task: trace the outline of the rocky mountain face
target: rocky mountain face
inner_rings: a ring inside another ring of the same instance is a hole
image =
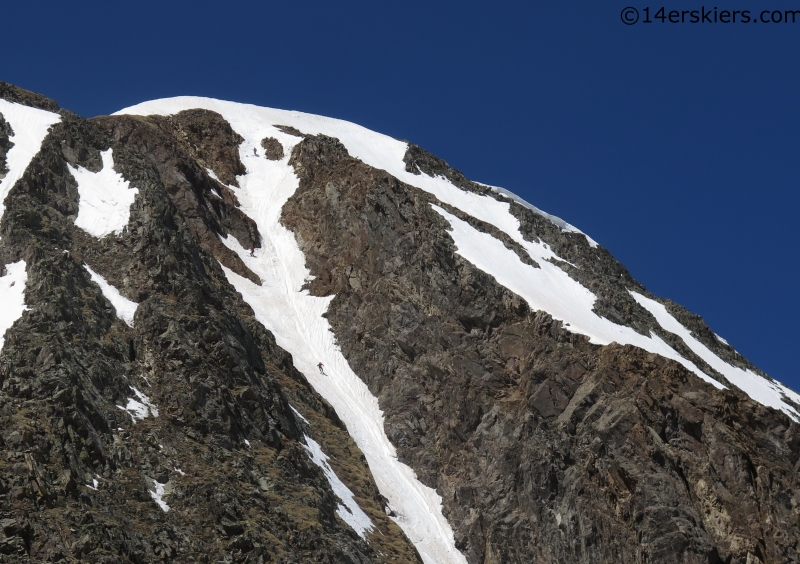
[[[769,564],[800,562],[800,397],[767,377],[714,334],[697,315],[649,293],[606,251],[577,230],[500,190],[470,181],[431,153],[335,120],[196,99],[180,99],[86,120],[35,94],[0,83],[0,255],[3,341],[0,357],[0,562],[368,562]],[[38,122],[41,140],[32,150],[28,134]],[[301,257],[299,266],[288,260],[286,248]]]

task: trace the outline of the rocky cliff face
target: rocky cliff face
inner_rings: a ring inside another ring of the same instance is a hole
[[[208,147],[188,145],[182,131],[201,132],[208,124],[205,113],[187,123],[171,120],[120,121],[115,127],[142,134],[119,141],[109,134],[104,120],[89,122],[60,109],[60,122],[52,127],[40,150],[5,200],[0,253],[4,265],[23,259],[28,268],[25,301],[28,308],[7,333],[0,361],[0,433],[3,453],[0,459],[0,560],[8,562],[72,561],[117,562],[418,562],[414,548],[384,512],[384,504],[359,451],[334,412],[293,367],[292,358],[278,346],[226,280],[215,255],[226,264],[214,233],[234,232],[246,244],[256,237],[246,219],[238,216],[230,193],[199,166],[220,157],[234,175],[238,159],[227,161],[231,130],[215,130]],[[99,171],[101,150],[114,149],[115,169],[139,189],[127,226],[118,234],[96,239],[74,225],[80,195],[68,165]],[[324,474],[305,451],[307,432],[331,458],[330,465],[347,484],[375,527],[363,540],[336,514],[338,500]],[[83,265],[87,265],[138,305],[132,328],[121,319]],[[4,85],[2,97],[55,110],[29,94]]]
[[[187,98],[159,111],[142,110],[85,120],[38,95],[0,84],[0,98],[12,104],[0,119],[0,180],[16,175],[14,113],[21,104],[58,115],[14,185],[3,184],[5,210],[0,223],[0,290],[24,287],[25,310],[10,320],[0,355],[0,561],[219,562],[719,563],[800,562],[800,430],[796,422],[797,396],[770,380],[718,338],[697,315],[648,293],[607,251],[570,226],[487,186],[471,182],[441,160],[411,144],[391,167],[369,159],[381,146],[354,126],[275,112],[264,126],[249,126],[236,115]],[[339,349],[309,353],[280,332],[268,309],[279,302],[252,298],[277,286],[264,273],[265,264],[280,263],[279,248],[252,204],[254,191],[291,182],[286,201],[265,198],[305,260],[305,286],[273,290],[330,300],[323,315]],[[592,324],[619,329],[619,338],[603,340],[572,319],[532,305],[527,289],[511,290],[500,271],[488,272],[469,252],[462,234],[494,240],[527,272],[548,273],[591,293]],[[111,155],[115,172],[138,191],[121,228],[97,237],[85,229],[89,197],[74,171],[102,174]],[[431,513],[441,512],[451,531],[414,528],[424,516],[404,514],[391,483],[407,478],[379,462],[371,436],[385,436],[422,484],[404,492],[437,491],[442,506],[426,498]],[[366,386],[384,414],[382,428],[368,429],[343,407],[357,388],[331,395],[343,372],[337,354]],[[512,229],[464,203],[459,193],[508,211]],[[433,552],[425,535],[439,535],[458,551]],[[339,370],[316,375],[316,359]],[[266,173],[252,186],[256,160]]]

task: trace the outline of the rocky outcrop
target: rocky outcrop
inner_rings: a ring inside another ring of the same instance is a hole
[[[168,121],[105,117],[90,122],[59,109],[61,116],[23,177],[8,194],[0,230],[0,259],[6,264],[23,258],[27,264],[26,311],[6,334],[0,362],[0,562],[78,561],[105,562],[419,562],[413,546],[384,512],[384,504],[361,454],[332,409],[313,390],[225,278],[210,241],[229,233],[244,243],[256,244],[258,235],[246,218],[238,214],[232,194],[202,168],[207,164],[222,180],[237,170],[232,132],[206,113],[189,113]],[[100,170],[99,152],[113,147],[115,169],[139,190],[128,225],[120,235],[96,239],[74,225],[78,204],[77,186],[66,164]],[[363,540],[336,514],[338,501],[321,469],[312,462],[304,447],[306,433],[318,442],[375,527]],[[125,297],[139,304],[132,328],[120,319],[84,266],[100,274]],[[3,85],[0,94],[15,100],[39,100],[31,94]]]
[[[272,137],[269,137],[262,140],[261,144],[263,149],[264,149],[266,158],[272,160],[279,160],[284,158],[284,152],[282,144],[276,139]]]
[[[799,518],[797,469],[800,465],[798,426],[782,414],[760,406],[739,392],[716,390],[679,365],[631,346],[596,346],[568,331],[543,312],[531,312],[522,300],[456,254],[444,220],[429,207],[434,197],[350,157],[336,139],[309,136],[295,148],[292,159],[301,187],[283,210],[283,222],[297,234],[314,277],[308,288],[317,295],[334,295],[328,315],[346,358],[379,398],[386,415],[386,429],[404,461],[444,497],[445,513],[455,529],[457,543],[471,563],[548,562],[678,562],[717,563],[790,562],[798,559]],[[641,331],[660,330],[651,315],[630,298],[628,288],[646,292],[603,248],[592,248],[581,234],[565,232],[545,218],[516,203],[511,205],[527,238],[545,240],[557,254],[575,265],[559,265],[599,296],[597,313]],[[464,179],[440,161],[412,147],[406,162],[424,172],[446,176],[461,187],[489,195],[494,193]],[[708,340],[707,327],[688,325],[714,351],[724,346]]]
[[[9,138],[14,135],[10,126],[0,114],[0,181],[4,178],[8,172],[8,169],[6,165],[6,156],[8,151],[13,145]]]

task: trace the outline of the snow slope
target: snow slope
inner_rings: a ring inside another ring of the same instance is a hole
[[[166,493],[165,486],[154,479],[152,479],[154,489],[149,491],[150,495],[153,500],[164,512],[168,512],[170,510],[170,506],[163,501],[163,497]]]
[[[26,264],[24,260],[19,261],[6,265],[7,274],[0,278],[0,351],[4,344],[4,336],[6,332],[22,314],[27,308],[24,301],[25,296],[24,293],[27,280]]]
[[[514,237],[541,267],[537,269],[523,263],[514,252],[508,249],[497,239],[480,231],[437,206],[431,206],[451,224],[451,233],[460,255],[485,272],[492,275],[499,283],[524,298],[533,310],[543,310],[564,323],[568,331],[589,336],[590,342],[604,345],[613,342],[632,345],[677,361],[702,379],[718,388],[726,387],[676,351],[655,334],[646,337],[626,326],[618,325],[594,313],[595,295],[566,274],[562,269],[547,260],[552,257],[560,260],[545,244],[521,241],[521,237]],[[726,363],[691,335],[690,331],[684,327],[668,313],[663,305],[638,293],[630,292],[636,301],[652,313],[663,329],[680,337],[693,352],[715,370],[757,402],[782,411],[795,420],[800,422],[800,413],[784,399],[800,403],[800,395],[780,384],[763,377],[749,370],[744,370]]]
[[[74,224],[95,237],[101,238],[109,234],[121,232],[128,223],[130,216],[130,208],[139,189],[130,187],[129,182],[114,170],[113,151],[110,147],[101,153],[103,167],[101,171],[94,173],[80,166],[76,169],[67,163],[68,168],[78,185],[79,197],[79,211]]]
[[[647,337],[626,326],[616,324],[592,312],[596,298],[594,294],[570,277],[560,268],[547,260],[556,256],[545,244],[523,241],[525,249],[541,268],[535,268],[522,262],[517,255],[496,238],[480,231],[437,206],[432,207],[451,224],[451,234],[456,244],[458,253],[481,270],[491,275],[502,285],[524,298],[533,310],[547,311],[553,318],[564,322],[568,331],[588,336],[592,343],[604,345],[614,342],[633,345],[677,361],[706,381],[718,388],[725,388],[722,384],[705,374],[694,364],[680,355],[654,333]]]
[[[14,144],[6,155],[6,165],[9,170],[5,178],[0,181],[0,219],[4,212],[4,201],[10,190],[22,176],[32,160],[40,150],[43,142],[51,126],[59,122],[62,118],[58,114],[34,108],[0,99],[0,110],[5,120],[12,127],[13,135],[9,138]]]
[[[134,316],[139,304],[125,298],[115,287],[111,285],[100,275],[91,269],[88,265],[84,264],[85,269],[89,272],[91,278],[100,288],[103,294],[109,301],[115,309],[117,317],[125,322],[129,327],[133,327],[134,323]]]

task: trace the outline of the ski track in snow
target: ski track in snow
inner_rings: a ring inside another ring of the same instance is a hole
[[[9,192],[14,185],[22,176],[32,160],[39,152],[51,126],[61,121],[61,116],[55,113],[15,103],[0,99],[0,112],[13,131],[10,141],[14,144],[6,155],[6,167],[10,170],[0,182],[0,219],[4,212],[4,201]]]
[[[567,330],[588,336],[594,344],[630,344],[679,362],[707,383],[721,389],[726,387],[676,352],[656,335],[645,336],[592,313],[595,296],[546,259],[562,260],[544,244],[524,240],[509,203],[459,189],[444,178],[406,172],[403,160],[408,144],[345,121],[302,113],[195,97],[180,97],[147,102],[119,111],[114,115],[171,115],[187,109],[201,108],[220,113],[245,140],[240,147],[240,157],[248,172],[239,178],[241,188],[230,187],[241,201],[241,209],[255,221],[264,240],[254,259],[232,236],[223,240],[263,282],[259,287],[222,266],[228,278],[254,310],[259,321],[275,335],[279,345],[293,355],[296,366],[323,397],[330,401],[367,458],[379,489],[397,513],[396,521],[415,545],[426,563],[465,563],[465,559],[454,546],[452,529],[441,514],[441,497],[418,481],[411,469],[397,461],[396,452],[383,431],[383,417],[376,400],[344,359],[325,318],[321,318],[333,296],[319,299],[299,290],[310,276],[293,234],[283,227],[279,220],[282,208],[299,184],[287,160],[299,138],[281,132],[273,125],[287,125],[307,134],[323,134],[338,138],[353,156],[372,167],[384,170],[401,181],[431,193],[441,201],[500,229],[523,247],[542,267],[538,270],[522,263],[516,255],[493,237],[480,232],[439,207],[433,206],[450,224],[459,254],[525,299],[534,310],[543,310],[567,324]],[[796,411],[782,401],[781,394],[799,402],[800,396],[780,384],[748,372],[746,378],[728,377],[731,367],[709,352],[726,370],[718,370],[757,401],[778,408],[797,419]],[[547,214],[503,188],[489,188],[549,219],[564,231],[582,233],[560,218]],[[259,141],[272,136],[284,145],[286,157],[279,161],[267,161]],[[322,361],[329,376],[319,374],[315,364]],[[598,244],[587,236],[588,243],[594,248]]]
[[[338,477],[327,462],[329,457],[323,452],[319,444],[304,433],[305,443],[304,447],[312,461],[321,468],[334,493],[342,502],[337,508],[337,513],[362,539],[366,540],[366,532],[371,532],[374,527],[370,519],[358,505],[352,492]]]
[[[7,275],[0,277],[0,351],[4,345],[4,336],[6,332],[22,314],[27,308],[24,301],[27,278],[26,264],[24,260],[19,261],[6,265]]]
[[[131,188],[128,181],[114,170],[113,150],[110,148],[101,152],[103,167],[101,171],[94,173],[80,166],[76,168],[67,163],[68,169],[78,184],[79,200],[79,210],[74,224],[96,238],[101,238],[112,233],[120,233],[128,223],[130,218],[130,209],[138,192],[138,188]]]
[[[84,264],[84,268],[89,272],[91,278],[101,289],[102,293],[115,309],[117,317],[122,320],[130,327],[134,327],[134,316],[139,304],[128,299],[121,295],[117,289],[106,281],[103,277],[91,269],[88,265]]]

